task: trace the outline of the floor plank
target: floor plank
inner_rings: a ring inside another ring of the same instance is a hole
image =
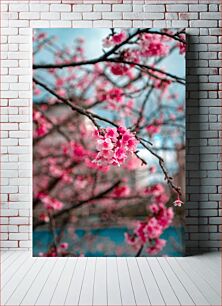
[[[200,274],[203,279],[208,282],[209,285],[214,288],[219,295],[221,294],[221,270],[219,267],[217,275],[214,271],[213,272],[209,265],[205,265],[202,261],[200,261],[194,257],[190,257],[189,260],[190,267]]]
[[[2,266],[1,273],[5,273],[10,266],[14,265],[14,263],[24,254],[21,252],[14,252],[14,254],[5,260],[4,264]]]
[[[219,305],[220,303],[220,297],[212,287],[201,277],[199,273],[198,273],[193,269],[191,268],[189,263],[186,258],[179,257],[181,258],[176,258],[176,260],[187,275],[189,275],[195,283],[198,288],[203,295],[209,303],[209,304],[214,305]]]
[[[180,280],[174,272],[169,264],[165,259],[166,258],[159,258],[157,259],[163,272],[171,285],[172,288],[174,288],[177,297],[181,305],[195,305],[194,300],[193,302],[192,298],[187,291]]]
[[[63,271],[67,258],[51,258],[47,260],[50,260],[55,261],[55,265],[50,275],[40,293],[36,301],[35,305],[50,305],[51,300],[55,289]]]
[[[107,258],[107,295],[108,305],[113,305],[111,306],[118,305],[122,305],[120,290],[120,285],[118,276],[117,263],[117,259],[114,257],[109,257],[111,258]]]
[[[6,259],[7,261],[7,257],[8,258],[14,254],[14,252],[10,251],[3,251],[5,252],[0,252],[0,262],[3,263]]]
[[[39,271],[41,270],[46,262],[47,261],[42,260],[42,258],[38,258],[35,262],[35,263],[24,277],[22,280],[22,282],[20,282],[9,298],[6,303],[6,305],[20,305],[24,297],[32,284],[37,276],[38,276]]]
[[[54,292],[50,305],[64,305],[65,301],[68,291],[72,276],[77,262],[77,258],[68,258],[61,276]]]
[[[205,265],[209,267],[215,275],[218,275],[218,268],[221,267],[221,263],[220,256],[217,256],[213,253],[207,253],[209,254],[196,256],[194,257],[199,260],[201,263],[205,263]]]
[[[68,290],[67,294],[64,305],[78,305],[83,280],[86,268],[87,258],[81,257],[83,258],[78,258],[77,261],[71,280]]]
[[[43,266],[36,277],[26,294],[24,296],[21,302],[21,305],[35,305],[36,302],[42,290],[48,279],[48,278],[54,267],[56,262],[53,257],[53,259],[49,261],[44,261],[44,259],[42,260],[43,262]]]
[[[157,259],[158,258],[149,257],[151,258],[147,258],[147,261],[159,286],[159,288],[165,301],[166,305],[178,305],[180,304],[175,292],[174,288],[172,288],[172,287],[162,270]]]
[[[93,303],[93,291],[94,287],[95,271],[95,267],[97,258],[93,257],[90,257],[87,259],[87,263],[84,277],[80,294],[79,303],[78,305],[92,305]]]
[[[165,305],[165,303],[158,285],[151,270],[145,257],[141,258],[137,258],[137,261],[139,269],[144,281],[151,305]]]
[[[12,279],[12,277],[18,273],[18,270],[22,268],[22,267],[30,257],[29,257],[28,253],[25,253],[21,255],[23,256],[18,257],[18,261],[17,259],[16,262],[7,269],[6,273],[2,272],[1,279],[1,291],[5,285],[6,286],[8,282]]]
[[[201,306],[205,305],[209,305],[209,303],[203,295],[199,290],[195,283],[192,280],[183,270],[178,263],[175,258],[166,258],[166,259],[171,267],[175,274],[179,276],[179,277],[186,289],[189,294],[196,305],[201,305]]]
[[[1,295],[1,303],[4,305],[16,289],[19,284],[22,283],[26,275],[33,266],[35,263],[37,259],[32,259],[34,258],[29,257],[25,264],[18,269],[16,274],[13,275],[13,276],[3,289],[2,288]]]
[[[132,257],[128,257],[130,258],[127,258],[127,263],[129,271],[132,284],[134,291],[136,303],[138,305],[150,305],[150,301],[145,287],[144,284],[143,278],[141,276],[140,271],[137,264],[136,258]]]
[[[96,262],[95,273],[94,287],[93,298],[93,305],[106,305],[108,304],[107,299],[107,271],[106,269],[107,265],[107,261],[105,257],[101,258],[97,258]]]
[[[132,285],[128,268],[126,260],[126,258],[122,257],[123,258],[119,257],[118,259],[117,257],[117,263],[120,286],[120,289],[122,301],[122,305],[136,305],[135,297]]]

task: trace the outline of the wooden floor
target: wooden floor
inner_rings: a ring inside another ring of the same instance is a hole
[[[1,305],[123,305],[221,305],[221,296],[220,253],[210,253],[193,257],[175,258],[80,258],[32,258],[30,253],[18,251],[1,253]]]

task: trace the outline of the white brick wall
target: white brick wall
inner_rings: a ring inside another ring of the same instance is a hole
[[[160,0],[55,0],[47,1],[29,0],[17,2],[13,1],[2,1],[1,6],[1,60],[1,167],[1,248],[12,249],[22,249],[31,247],[31,103],[31,57],[31,28],[36,27],[181,27],[187,27],[188,39],[187,66],[187,215],[187,231],[186,235],[187,245],[191,251],[202,250],[217,250],[221,245],[221,212],[219,208],[221,196],[221,171],[219,139],[221,98],[221,61],[222,57],[221,48],[220,28],[221,7],[220,0],[168,0],[164,1]]]

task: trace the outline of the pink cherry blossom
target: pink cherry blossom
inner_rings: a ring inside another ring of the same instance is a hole
[[[159,208],[157,204],[150,204],[152,205],[148,205],[148,208],[152,213],[157,214],[159,210]]]
[[[150,124],[147,126],[145,128],[149,135],[152,136],[155,134],[159,133],[161,129],[161,126],[155,124],[155,121],[154,124]]]
[[[45,223],[49,222],[49,216],[45,213],[43,212],[39,214],[39,220],[42,221],[47,222]]]
[[[138,241],[138,238],[135,236],[131,235],[127,232],[125,234],[124,233],[125,239],[128,245],[134,246]]]
[[[33,94],[37,96],[38,96],[42,93],[41,92],[40,88],[36,87],[35,87],[33,91]]]
[[[156,167],[155,166],[152,166],[149,168],[149,172],[152,174],[156,172]]]
[[[66,242],[62,242],[64,243],[60,243],[60,245],[59,245],[61,249],[62,249],[66,250],[69,246],[70,245]]]
[[[126,196],[130,194],[130,188],[128,186],[124,185],[125,186],[117,186],[114,190],[113,192],[116,197],[121,197]]]
[[[178,42],[177,45],[178,49],[179,47],[179,53],[181,54],[185,54],[186,50],[186,43],[181,41],[182,42]],[[185,40],[185,34],[179,34],[179,38]]]
[[[165,56],[168,54],[169,50],[169,46],[165,43],[163,42],[162,37],[161,35],[154,35],[150,33],[146,33],[141,35],[140,44],[141,51],[141,55],[145,57],[150,56],[158,56],[160,57]]]
[[[154,217],[150,219],[145,228],[145,229],[147,232],[149,238],[152,239],[156,238],[160,236],[162,234],[163,230],[162,226],[159,223],[158,225],[158,220]]]
[[[118,44],[119,44],[125,40],[126,38],[126,34],[125,32],[121,32],[117,34],[114,34],[112,37],[112,39],[113,43]]]
[[[114,145],[111,139],[110,138],[106,138],[104,139],[99,139],[97,142],[97,149],[98,151],[105,150],[105,151],[107,150],[111,150],[114,146]]]
[[[98,132],[94,134],[97,139],[97,148],[98,152],[94,162],[98,164],[119,166],[125,162],[128,156],[132,155],[135,152],[138,142],[134,135],[128,130],[124,127],[119,127],[118,129],[108,127],[110,128],[103,129]]]
[[[179,196],[173,203],[175,207],[176,206],[180,207],[183,205],[181,204],[185,204],[180,200]]]
[[[180,42],[177,44],[177,45],[179,49],[179,53],[181,54],[185,54],[186,50],[186,45],[184,43]]]
[[[55,87],[59,87],[64,85],[65,81],[63,78],[57,78],[56,81],[55,85],[57,86]]]
[[[155,255],[159,253],[163,248],[166,244],[166,240],[162,239],[157,239],[153,242],[155,243],[147,248],[147,253],[149,253],[151,255]]]
[[[134,246],[134,243],[141,246],[147,246],[146,251],[150,254],[156,254],[160,252],[165,244],[160,237],[165,229],[171,225],[174,215],[172,207],[166,207],[165,203],[168,201],[168,196],[164,196],[165,194],[165,190],[162,184],[157,184],[146,188],[146,194],[152,196],[153,203],[148,205],[148,211],[149,213],[146,220],[138,223],[135,228],[132,235],[128,235],[127,238],[128,244]],[[165,200],[162,202],[158,199]]]
[[[130,68],[127,65],[119,63],[113,63],[109,65],[110,67],[111,72],[115,75],[120,76],[121,76],[125,75]]]
[[[117,33],[113,35],[110,35],[103,40],[103,47],[106,48],[110,48],[110,47],[115,45],[118,44],[122,43],[126,38],[127,37],[126,32],[119,32],[121,33]]]
[[[60,201],[48,195],[42,194],[40,197],[41,200],[44,205],[44,207],[48,210],[61,210],[63,208],[64,204]]]
[[[108,104],[105,106],[109,109],[118,110],[119,106],[119,104],[124,102],[123,94],[123,90],[120,88],[115,88],[115,87],[108,90],[107,90],[103,88],[98,88],[97,91],[98,89],[97,99],[102,102],[104,101]],[[104,85],[105,87],[105,84]]]

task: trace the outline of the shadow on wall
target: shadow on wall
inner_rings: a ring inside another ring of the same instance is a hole
[[[185,241],[186,255],[194,255],[200,253],[199,242],[198,235],[199,237],[199,223],[200,225],[199,207],[201,198],[200,185],[201,172],[200,169],[200,123],[199,100],[200,94],[199,89],[199,76],[196,71],[196,67],[193,63],[198,63],[198,54],[195,49],[197,45],[193,40],[193,36],[186,35],[188,51],[187,49],[186,68],[186,139],[186,203],[185,207],[186,213],[186,228]]]

